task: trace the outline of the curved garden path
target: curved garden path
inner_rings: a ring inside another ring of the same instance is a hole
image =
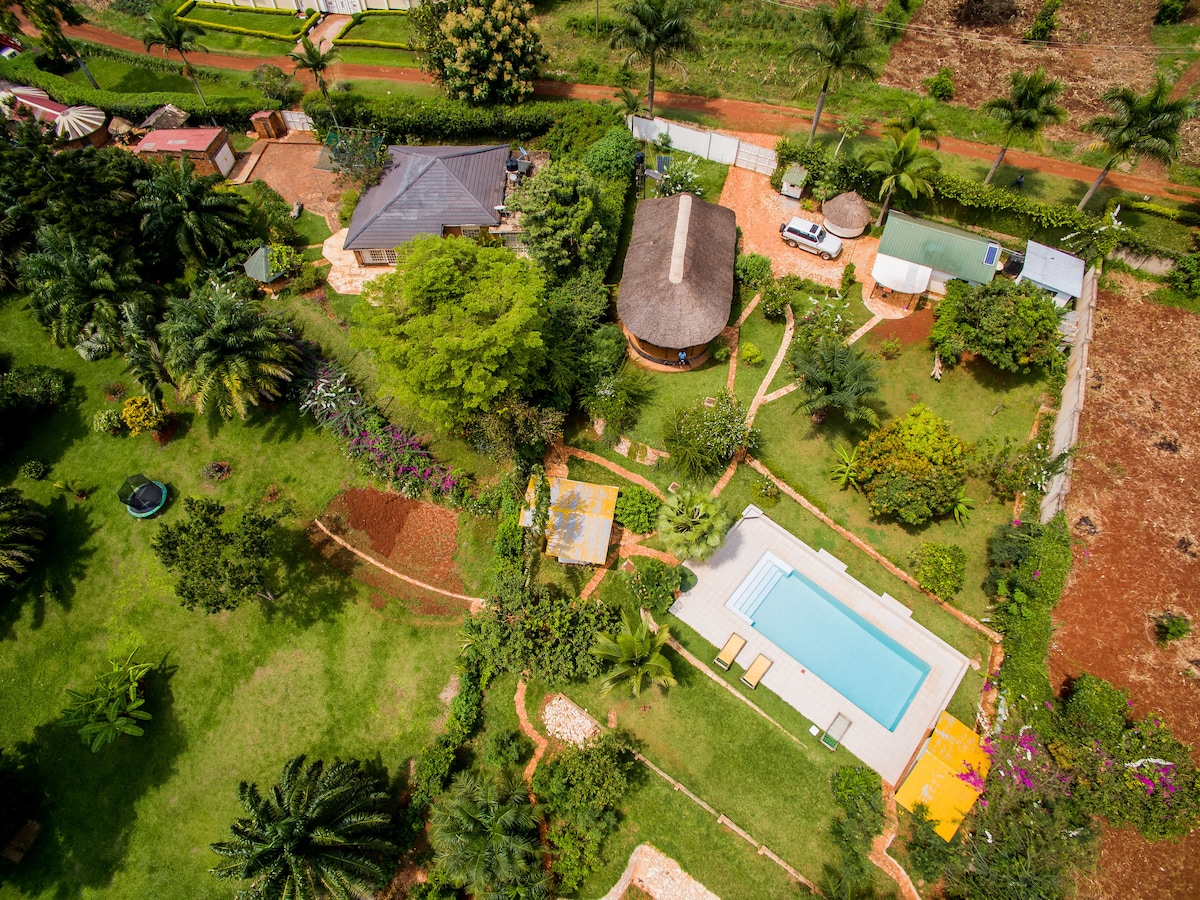
[[[533,775],[540,760],[548,747],[548,742],[532,724],[528,717],[526,709],[526,682],[519,678],[514,697],[514,704],[522,732],[534,742],[535,749],[531,759],[524,771],[523,775],[526,782],[531,785]]]

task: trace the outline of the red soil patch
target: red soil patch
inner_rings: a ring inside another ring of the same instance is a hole
[[[348,491],[336,498],[320,517],[327,527],[354,546],[367,552],[395,570],[432,586],[461,594],[466,592],[454,560],[457,549],[457,514],[451,510],[372,489]],[[389,605],[388,598],[400,599],[406,608],[424,614],[437,615],[458,614],[467,608],[466,602],[407,584],[363,562],[340,548],[314,528],[312,538],[328,558],[374,589],[370,605],[380,611]]]
[[[933,310],[931,306],[925,305],[907,317],[900,319],[891,319],[880,322],[869,333],[873,342],[879,342],[892,337],[898,338],[904,345],[913,345],[926,342],[930,335],[933,324]]]
[[[1055,614],[1057,628],[1049,656],[1052,677],[1059,686],[1084,671],[1105,678],[1130,693],[1136,715],[1161,714],[1177,736],[1196,747],[1200,740],[1200,633],[1161,649],[1154,642],[1154,617],[1169,608],[1200,620],[1200,494],[1200,406],[1196,403],[1193,375],[1200,363],[1200,320],[1193,314],[1148,302],[1143,296],[1155,286],[1117,275],[1117,290],[1100,292],[1087,393],[1067,514],[1078,542],[1071,580]],[[1103,900],[1200,896],[1200,871],[1185,861],[1200,859],[1200,833],[1181,843],[1149,844],[1134,833],[1113,831],[1103,837],[1100,871],[1081,885],[1081,896]]]

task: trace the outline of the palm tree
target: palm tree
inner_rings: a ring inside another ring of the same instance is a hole
[[[637,116],[646,111],[645,100],[645,95],[628,87],[621,87],[618,95],[613,95],[618,101],[622,116]]]
[[[612,663],[613,667],[602,682],[602,693],[607,694],[623,684],[629,684],[633,697],[638,698],[648,682],[661,688],[675,685],[671,662],[661,652],[670,640],[670,628],[663,626],[656,633],[650,631],[647,622],[627,606],[622,612],[622,629],[615,635],[603,632],[598,634],[596,644],[590,650],[591,654]]]
[[[167,349],[164,362],[167,370],[185,396],[194,397],[198,413],[214,410],[227,420],[236,413],[245,420],[250,405],[257,405],[262,398],[273,399],[281,396],[284,382],[290,381],[293,373],[290,367],[300,359],[290,327],[278,316],[264,314],[259,303],[240,296],[228,285],[213,282],[193,291],[189,298],[173,302],[161,330]]]
[[[812,26],[812,39],[804,42],[792,53],[811,69],[802,84],[821,82],[821,87],[807,144],[812,145],[829,89],[838,87],[843,79],[870,79],[877,76],[872,60],[876,54],[876,45],[868,29],[870,11],[864,6],[857,6],[847,0],[840,0],[836,8],[824,3],[815,8]]]
[[[723,542],[725,534],[732,524],[732,519],[718,500],[695,490],[685,489],[668,496],[659,514],[658,529],[664,540],[667,551],[681,560],[694,559],[701,560],[711,555]]]
[[[926,178],[940,168],[940,164],[931,151],[920,147],[920,132],[914,127],[899,140],[892,134],[884,134],[880,143],[866,148],[860,156],[868,171],[883,176],[879,197],[882,202],[881,212],[875,224],[877,228],[883,223],[897,188],[902,189],[909,197],[914,199],[921,195],[932,196],[932,188]]]
[[[861,350],[848,345],[839,337],[825,336],[814,346],[797,345],[789,354],[799,380],[802,400],[795,411],[811,415],[814,424],[821,424],[831,411],[839,412],[849,424],[864,422],[876,428],[879,424],[878,415],[867,403],[879,397],[880,383],[877,376],[881,365]]]
[[[319,759],[306,767],[304,754],[289,760],[267,797],[263,797],[254,783],[240,782],[237,793],[239,801],[249,815],[231,825],[232,840],[211,845],[213,850],[230,861],[209,871],[218,878],[251,880],[252,888],[243,895],[258,900],[290,900],[328,895],[343,900],[370,898],[391,870],[387,863],[398,854],[395,845],[385,836],[392,826],[387,808],[391,800],[381,781],[364,773],[358,761],[336,762],[327,768]]]
[[[940,127],[933,113],[933,101],[927,98],[921,98],[911,102],[903,113],[887,121],[884,130],[901,139],[908,131],[915,128],[919,131],[922,140],[930,141],[940,149]]]
[[[161,165],[152,177],[134,182],[138,197],[134,205],[135,211],[142,214],[141,227],[144,234],[163,242],[173,242],[183,257],[202,263],[228,256],[238,240],[245,236],[250,226],[243,199],[236,193],[214,189],[224,179],[218,174],[197,177],[192,161],[184,157],[177,164],[170,162]]]
[[[1054,102],[1064,89],[1062,83],[1055,79],[1050,79],[1043,68],[1039,67],[1027,75],[1016,70],[1010,74],[1010,90],[1007,96],[994,98],[983,105],[983,110],[1003,124],[1004,141],[985,179],[985,184],[989,184],[1013,140],[1020,137],[1036,147],[1042,143],[1041,133],[1049,124],[1058,124],[1066,120],[1067,111]]]
[[[290,52],[286,56],[295,62],[293,74],[306,71],[311,73],[317,87],[329,108],[335,126],[338,125],[335,109],[329,98],[328,88],[324,75],[339,55],[335,47],[325,51],[313,44],[310,38],[306,35],[302,39],[302,52]]]
[[[42,514],[14,488],[0,489],[0,588],[7,588],[26,572],[28,567],[34,560],[38,544],[44,537]]]
[[[1152,87],[1145,95],[1138,95],[1128,88],[1111,88],[1103,96],[1103,100],[1113,113],[1095,117],[1083,126],[1083,130],[1096,135],[1097,139],[1081,147],[1081,151],[1106,149],[1111,155],[1100,174],[1076,207],[1082,211],[1114,165],[1123,160],[1131,160],[1136,164],[1143,155],[1168,166],[1179,154],[1179,131],[1185,122],[1197,115],[1197,101],[1184,98],[1171,100],[1171,84],[1160,74]]]
[[[630,0],[615,7],[620,18],[613,29],[610,42],[612,48],[629,50],[628,62],[649,61],[649,75],[647,104],[649,116],[653,118],[657,62],[673,60],[681,55],[694,52],[698,49],[699,42],[691,22],[694,9],[692,0]]]
[[[453,883],[480,898],[541,898],[549,895],[549,877],[542,865],[537,830],[539,818],[530,801],[527,788],[516,773],[511,773],[495,778],[482,778],[470,772],[463,772],[455,780],[446,796],[434,806],[431,816],[430,833],[437,864]]]
[[[54,226],[44,225],[36,233],[37,251],[24,256],[19,266],[19,283],[29,295],[31,308],[36,319],[49,333],[54,344],[65,347],[76,346],[87,359],[103,356],[122,343],[120,324],[122,302],[144,299],[140,286],[142,281],[131,261],[115,262],[111,256],[88,245],[85,241]]]
[[[197,39],[206,35],[204,29],[192,23],[184,21],[176,17],[174,4],[164,4],[151,12],[148,17],[149,24],[143,36],[143,42],[147,52],[156,46],[162,46],[165,54],[174,51],[179,55],[186,73],[192,81],[203,105],[207,108],[207,101],[202,92],[195,72],[186,56],[186,52],[209,52]]]

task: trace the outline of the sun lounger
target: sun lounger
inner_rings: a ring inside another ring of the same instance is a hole
[[[746,644],[746,639],[734,632],[726,642],[719,654],[714,661],[716,665],[725,670],[728,670],[738,655]]]
[[[756,688],[762,678],[772,665],[772,661],[760,653],[752,663],[741,678],[742,682],[752,689]]]
[[[847,717],[839,713],[831,725],[822,736],[820,740],[822,744],[832,751],[836,751],[845,735],[852,723]]]

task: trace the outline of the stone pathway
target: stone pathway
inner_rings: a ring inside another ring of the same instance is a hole
[[[642,476],[630,471],[599,455],[564,444],[560,441],[548,451],[546,467],[547,474],[553,474],[557,477],[567,477],[565,458],[572,456],[598,464],[608,469],[621,477],[647,489],[661,499],[665,499],[663,493],[655,484]],[[562,466],[551,473],[550,469],[551,465]]]
[[[720,898],[686,873],[678,863],[649,844],[642,844],[635,848],[630,857],[626,869],[618,881],[601,900],[621,900],[631,886],[648,894],[655,900],[720,900]]]
[[[747,414],[747,425],[752,426],[758,410],[764,399],[767,389],[774,379],[783,363],[790,348],[795,328],[794,314],[789,303],[785,308],[785,315],[786,325],[781,344],[769,369],[762,381],[752,401]]]
[[[548,747],[548,743],[529,721],[526,710],[526,685],[523,679],[519,679],[514,698],[515,708],[522,732],[534,742],[535,748],[532,758],[525,768],[523,775],[526,782],[531,785],[533,775],[540,760]]]
[[[922,900],[910,877],[900,864],[886,852],[898,833],[898,817],[894,790],[885,783],[882,788],[885,804],[885,831],[874,839],[868,859],[898,885],[903,900]]]

